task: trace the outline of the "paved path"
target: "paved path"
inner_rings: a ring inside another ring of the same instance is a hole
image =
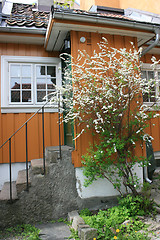
[[[35,226],[37,227],[41,230],[40,235],[40,239],[45,240],[61,240],[68,239],[71,234],[71,233],[68,226],[62,222],[58,223],[57,221],[57,223],[53,223],[39,224]]]

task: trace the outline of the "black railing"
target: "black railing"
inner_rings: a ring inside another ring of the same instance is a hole
[[[10,202],[12,202],[12,167],[11,150],[12,152],[11,145],[11,141],[13,137],[18,132],[25,126],[25,136],[26,154],[26,161],[25,159],[26,165],[26,191],[29,191],[29,181],[28,162],[28,123],[34,116],[42,111],[42,137],[43,145],[42,143],[43,149],[43,164],[44,176],[46,172],[46,168],[45,149],[45,142],[44,119],[44,109],[50,100],[47,100],[44,105],[39,108],[22,126],[11,135],[0,147],[0,150],[8,141],[9,145],[9,165],[10,189]],[[58,102],[58,115],[59,133],[59,157],[61,160],[61,138],[60,119],[60,93],[58,96],[59,101]]]

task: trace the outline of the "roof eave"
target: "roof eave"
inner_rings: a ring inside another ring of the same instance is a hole
[[[34,28],[16,27],[6,26],[4,27],[0,26],[0,32],[7,32],[22,33],[36,34],[40,34],[45,35],[46,33],[46,29]]]
[[[60,40],[60,35],[64,36],[67,34],[65,25],[63,30],[61,26],[61,28],[59,32],[57,26],[56,28],[54,22],[53,24],[54,19],[57,20],[68,20],[72,22],[76,21],[80,23],[96,24],[96,25],[100,24],[109,25],[126,28],[136,29],[140,31],[143,30],[148,31],[154,34],[155,29],[159,28],[159,25],[150,23],[141,22],[118,18],[115,18],[91,15],[80,14],[68,12],[54,12],[52,17],[49,22],[45,41],[45,46],[48,51],[57,50],[59,51],[61,46],[62,40],[61,38]],[[51,40],[54,31],[54,39],[58,39],[59,44],[57,45],[60,47],[56,47],[55,43]],[[53,42],[53,45],[50,43]],[[63,32],[64,34],[61,33]]]

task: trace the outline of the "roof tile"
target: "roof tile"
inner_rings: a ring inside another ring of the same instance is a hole
[[[10,17],[6,19],[6,23],[11,26],[16,26],[23,27],[21,26],[32,27],[36,27],[47,28],[48,23],[49,19],[50,12],[36,11],[33,9],[35,5],[21,4],[14,3]]]

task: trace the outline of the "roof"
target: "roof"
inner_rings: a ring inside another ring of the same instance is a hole
[[[11,14],[6,20],[7,25],[12,26],[16,26],[21,27],[25,26],[26,27],[47,28],[49,20],[50,12],[44,11],[39,11],[35,9],[34,5],[26,4],[20,4],[14,3],[13,6]],[[90,11],[86,11],[78,9],[63,9],[59,8],[55,9],[52,5],[52,14],[57,13],[71,14],[76,15],[103,18],[124,20],[132,22],[134,21],[139,22],[124,14],[124,10],[120,9],[114,9],[106,8],[101,12]],[[122,10],[120,11],[117,10]]]
[[[42,11],[37,11],[34,7],[34,5],[24,4],[20,4],[14,3],[12,9],[11,14],[6,20],[7,25],[12,26],[16,26],[21,27],[25,26],[26,27],[47,28],[48,25],[50,12]],[[102,17],[126,20],[130,21],[134,20],[130,18],[117,12],[115,13],[105,12],[107,13],[101,12],[93,12],[89,11],[89,12],[77,9],[62,9],[58,8],[56,9],[52,7],[52,13],[55,12],[61,12],[74,14],[79,15],[85,15],[98,17]]]
[[[155,36],[155,29],[160,28],[160,24],[136,20],[130,17],[125,15],[124,9],[113,9],[106,8],[101,10],[106,10],[101,12],[93,11],[89,11],[89,12],[81,10],[73,9],[56,9],[52,7],[51,9],[52,17],[49,24],[47,34],[46,32],[45,44],[46,50],[50,51],[53,50],[58,51],[62,49],[63,44],[68,32],[72,31],[89,32],[96,32],[110,34],[119,34],[117,35],[136,37],[138,38],[138,45],[143,44],[148,41]]]
[[[103,17],[114,18],[118,19],[122,19],[126,20],[133,21],[133,19],[127,16],[123,15],[122,14],[117,12],[113,13],[113,12],[111,13],[106,11],[106,13],[102,12],[96,12],[88,11],[77,9],[62,9],[58,8],[56,9],[52,8],[52,13],[57,12],[61,12],[73,14],[80,15],[88,16]]]
[[[42,11],[38,11],[34,9],[34,5],[24,4],[20,4],[14,3],[13,6],[11,14],[6,20],[7,25],[12,26],[24,27],[31,28],[29,27],[43,28],[47,28],[49,19],[50,12]]]

